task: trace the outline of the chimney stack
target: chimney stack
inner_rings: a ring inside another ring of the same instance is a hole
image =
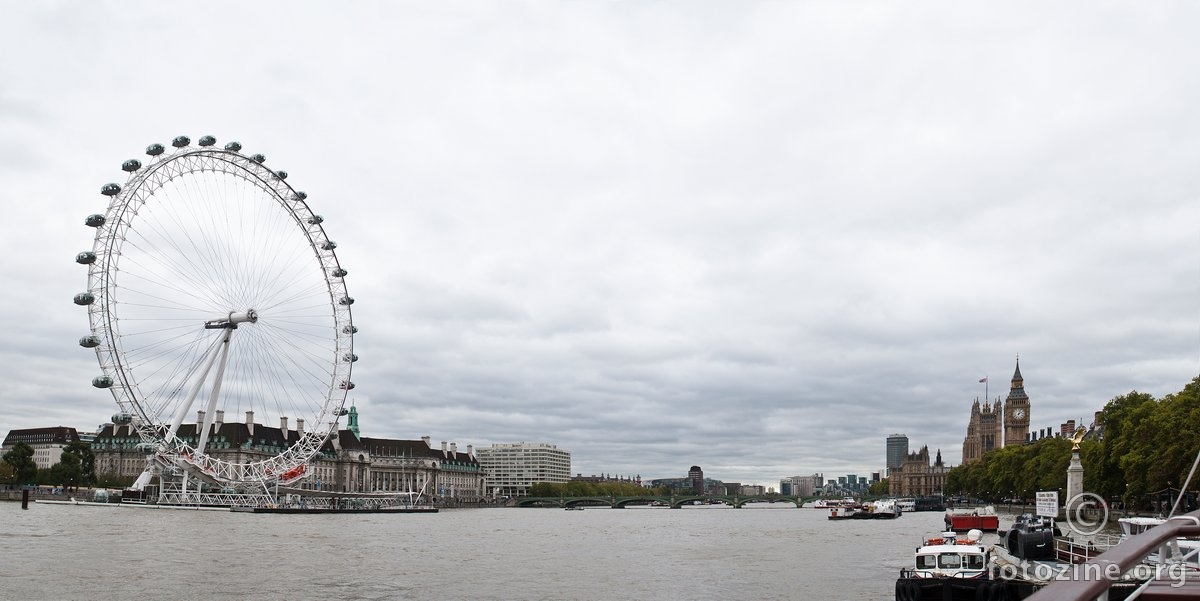
[[[456,455],[457,455],[457,446],[456,442],[451,442],[450,445],[450,450],[451,454]]]
[[[205,411],[201,410],[197,410],[197,415],[196,421],[197,427],[197,433],[200,429],[205,420]]]
[[[297,432],[300,437],[304,437],[304,426],[305,420],[302,418],[297,418],[296,423],[297,421]]]
[[[467,445],[467,455],[473,459],[474,458],[474,454],[473,445],[468,444],[470,445]]]
[[[448,449],[448,445],[447,441],[441,441],[441,450],[444,456],[447,453]]]
[[[250,435],[254,435],[254,412],[251,410],[245,412],[246,419],[245,422]]]
[[[426,436],[422,436],[421,439],[426,445],[428,447],[432,448],[431,441],[431,437],[427,435]]]
[[[280,429],[286,440],[288,429],[288,418],[285,416],[280,416]]]
[[[224,411],[219,409],[216,413],[216,417],[214,425],[214,430],[219,431],[221,427],[224,422]]]

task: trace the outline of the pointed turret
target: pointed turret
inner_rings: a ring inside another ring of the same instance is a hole
[[[358,438],[361,439],[360,431],[358,421],[358,413],[356,407],[353,402],[348,414],[348,424],[347,428]]]

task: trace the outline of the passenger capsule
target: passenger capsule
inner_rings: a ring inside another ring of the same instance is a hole
[[[101,193],[107,196],[114,196],[118,194],[121,190],[120,185],[115,183],[108,183],[102,186]]]
[[[276,177],[281,180],[286,180],[288,176],[287,172],[283,170],[280,170],[275,172]]]
[[[312,215],[307,221],[309,224],[316,225],[323,223],[324,218],[320,215]]]
[[[99,336],[93,335],[90,335],[79,338],[79,345],[84,348],[94,348],[100,345],[101,342]]]
[[[340,278],[344,277],[348,275],[348,271],[339,267],[339,268],[334,269],[331,273],[332,276]]]
[[[119,412],[121,413],[114,414],[111,419],[112,422],[117,425],[124,425],[128,424],[132,422],[132,417],[130,413],[124,412]]]
[[[141,162],[135,159],[129,159],[122,164],[122,169],[127,172],[131,173],[138,170],[142,166]]]
[[[78,254],[75,259],[77,263],[86,265],[94,263],[97,257],[94,252],[90,251],[85,251]]]
[[[216,142],[216,138],[210,135],[205,135],[200,138],[198,142],[200,146],[206,147],[213,146]]]
[[[172,146],[179,148],[187,147],[190,143],[190,139],[186,136],[176,136],[172,141]]]
[[[74,296],[74,303],[81,306],[84,306],[93,304],[95,300],[95,296],[89,292],[83,292]]]
[[[231,141],[224,146],[224,149],[228,151],[237,152],[241,150],[243,146],[239,142]]]
[[[257,163],[262,164],[265,160],[265,156],[261,154],[255,154],[250,156],[250,159]]]
[[[104,216],[100,214],[93,214],[88,216],[85,220],[85,224],[91,227],[99,227],[103,225],[106,220]]]
[[[352,325],[348,325],[343,327],[342,332],[346,334],[353,334],[358,332],[358,328]]]
[[[146,154],[152,156],[157,156],[162,154],[166,149],[160,144],[156,143],[148,146],[146,150]]]
[[[334,241],[330,240],[326,240],[321,247],[324,250],[332,250],[336,249],[337,245]]]
[[[350,306],[350,305],[354,304],[355,300],[351,297],[347,296],[343,296],[339,301],[339,304],[346,306]]]
[[[98,377],[93,378],[92,383],[93,386],[99,388],[110,388],[113,384],[113,379],[107,375],[97,376]]]
[[[356,354],[351,353],[344,355],[343,360],[346,362],[355,362],[360,358]]]
[[[355,386],[354,382],[347,380],[343,380],[340,385],[340,388],[347,390],[352,390]]]

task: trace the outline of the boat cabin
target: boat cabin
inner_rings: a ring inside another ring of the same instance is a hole
[[[951,531],[927,538],[923,541],[923,545],[916,550],[914,570],[912,576],[918,578],[981,578],[986,576],[988,559],[987,547],[980,543],[982,532],[974,530],[964,538]]]

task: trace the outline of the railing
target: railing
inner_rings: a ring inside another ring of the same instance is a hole
[[[1080,573],[1100,576],[1094,578],[1075,580],[1062,580],[1053,582],[1030,597],[1029,601],[1088,601],[1107,598],[1108,589],[1123,574],[1127,573],[1151,555],[1158,554],[1160,558],[1172,557],[1171,548],[1177,549],[1172,561],[1178,561],[1177,538],[1200,536],[1200,510],[1172,518],[1165,523],[1130,538],[1082,564]]]

